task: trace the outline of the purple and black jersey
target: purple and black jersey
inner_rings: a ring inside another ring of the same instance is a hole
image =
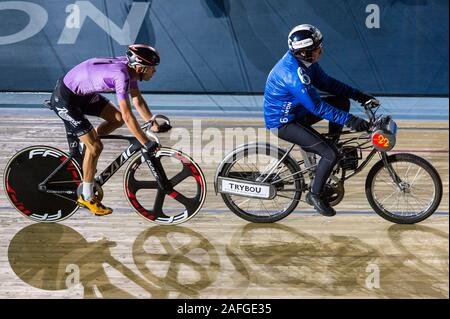
[[[124,56],[114,58],[92,58],[81,63],[70,70],[65,76],[63,80],[65,85],[74,93],[81,96],[89,95],[94,93],[109,92],[115,92],[117,96],[118,101],[127,99],[130,89],[138,88],[137,81],[130,79],[127,66],[127,58]]]

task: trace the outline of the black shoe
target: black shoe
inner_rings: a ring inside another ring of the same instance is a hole
[[[330,217],[336,215],[336,211],[330,206],[328,202],[324,201],[319,195],[309,192],[306,196],[306,202],[310,205],[314,207],[319,213],[325,216]]]

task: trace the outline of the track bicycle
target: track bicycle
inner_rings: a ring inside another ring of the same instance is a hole
[[[441,178],[435,168],[425,159],[409,153],[387,154],[396,144],[397,123],[388,115],[375,115],[379,108],[367,103],[363,107],[371,125],[370,132],[355,133],[347,130],[342,131],[340,140],[336,143],[339,153],[339,160],[325,186],[324,195],[332,207],[342,202],[345,192],[344,183],[364,169],[376,154],[381,158],[368,172],[365,183],[365,194],[370,205],[377,214],[389,221],[400,224],[413,224],[424,220],[434,213],[440,204],[443,190]],[[238,147],[226,155],[216,170],[215,179],[215,192],[220,194],[227,207],[238,216],[248,221],[258,223],[267,223],[279,221],[294,211],[301,199],[302,193],[308,192],[313,181],[319,157],[300,148],[303,160],[296,161],[290,154],[296,144],[291,144],[286,150],[267,143],[249,143]],[[362,150],[371,150],[363,161]],[[334,137],[324,134],[328,141],[332,141]]]
[[[129,142],[127,148],[95,178],[94,185],[95,195],[101,200],[104,194],[102,187],[125,163],[129,162],[124,173],[123,186],[125,197],[136,213],[149,221],[159,224],[177,224],[187,221],[199,212],[206,198],[206,180],[200,167],[192,158],[180,151],[161,146],[159,139],[150,129],[152,123],[147,123],[141,126],[149,138],[157,142],[160,147],[156,152],[150,153],[143,150],[142,146],[135,137],[118,135],[101,136],[101,140],[124,140]],[[70,154],[53,147],[42,145],[28,147],[17,152],[6,165],[4,176],[4,185],[8,201],[24,216],[36,222],[57,222],[69,218],[78,210],[77,198],[81,194],[82,174],[82,157],[84,146],[77,138],[68,136]],[[158,115],[154,119],[171,123],[167,117]]]

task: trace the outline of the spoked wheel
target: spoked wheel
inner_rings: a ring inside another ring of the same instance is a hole
[[[68,161],[46,184],[48,190],[57,190],[58,194],[52,194],[39,190],[38,186],[68,158],[67,154],[55,148],[47,146],[33,146],[20,151],[7,163],[4,178],[4,186],[9,200],[14,207],[24,216],[34,221],[43,222],[52,222],[64,220],[72,215],[79,207],[76,202],[77,198],[76,191],[77,187],[81,182],[81,172],[77,165],[73,160]]]
[[[127,168],[125,173],[124,182],[124,187],[127,199],[136,212],[147,220],[160,224],[178,224],[187,221],[198,213],[202,206],[206,196],[206,180],[199,166],[188,156],[179,151],[162,147],[161,150],[157,152],[156,157],[160,162],[174,190],[172,193],[168,194],[159,189],[158,185],[152,173],[140,153],[135,157]]]
[[[377,162],[372,168],[369,173],[366,180],[366,194],[369,202],[373,209],[382,217],[392,222],[400,224],[412,224],[422,221],[435,212],[439,205],[442,197],[442,183],[438,173],[431,164],[422,158],[411,154],[396,154],[388,157],[388,161],[391,165],[401,180],[400,187],[395,183],[389,174],[382,161]]]
[[[292,158],[288,156],[280,163],[276,165],[284,154],[282,151],[275,152],[269,147],[258,145],[251,145],[234,154],[232,161],[224,165],[221,176],[227,178],[231,178],[243,181],[260,182],[269,183],[275,186],[277,194],[273,199],[264,199],[247,197],[225,193],[221,193],[222,198],[231,211],[240,217],[248,221],[258,223],[268,223],[275,222],[284,218],[292,212],[297,206],[301,196],[302,189],[304,182],[302,174],[298,173],[300,169],[298,165]]]

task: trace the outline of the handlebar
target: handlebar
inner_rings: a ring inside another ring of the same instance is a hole
[[[169,118],[165,116],[160,114],[156,114],[148,121],[141,126],[142,129],[144,130],[149,129],[156,123],[159,125],[166,124],[170,126],[170,120]],[[161,123],[156,120],[161,119],[165,122],[163,123]]]
[[[156,123],[159,127],[159,131],[155,133],[163,133],[169,131],[172,127],[170,123],[170,119],[169,118],[165,116],[160,114],[156,114],[148,121],[140,127],[144,130],[150,130],[151,127]],[[160,121],[158,122],[159,118],[160,119],[164,120],[162,122]]]
[[[361,105],[365,108],[364,109],[366,114],[369,120],[370,124],[374,125],[373,124],[375,120],[375,113],[373,110],[373,109],[375,105],[372,101],[373,100],[370,100]],[[379,106],[381,105],[377,105],[377,109]]]
[[[166,116],[159,114],[155,114],[149,121],[142,124],[141,129],[142,129],[149,139],[153,140],[160,145],[162,145],[161,144],[158,137],[155,132],[154,133],[151,129],[155,122],[159,125],[168,125],[171,129],[170,123],[170,119]],[[159,119],[162,119],[164,123],[158,122]]]
[[[375,103],[371,100],[370,100],[365,103],[361,104],[364,109],[369,121],[371,127],[370,132],[376,131],[385,125],[391,120],[391,116],[385,116],[381,115],[377,117],[375,116],[376,112],[381,105],[382,104],[376,103]]]
[[[377,131],[382,130],[389,132],[395,135],[396,133],[397,126],[395,122],[390,115],[382,115],[376,116],[377,111],[381,105],[377,102],[372,101],[374,100],[370,100],[362,104],[361,104],[368,118],[370,125],[370,130],[367,132],[373,133]]]

